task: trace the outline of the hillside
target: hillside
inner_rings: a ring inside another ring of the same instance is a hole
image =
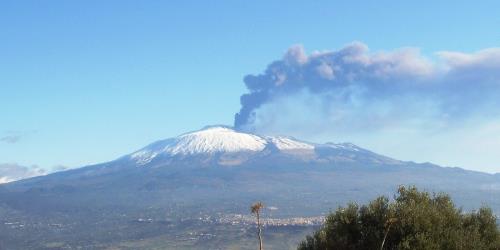
[[[156,142],[113,161],[0,185],[0,215],[2,219],[0,226],[0,243],[11,249],[54,247],[101,249],[112,246],[139,246],[146,249],[161,245],[201,249],[207,244],[214,248],[253,238],[252,224],[240,217],[249,215],[248,206],[258,199],[271,208],[264,211],[264,217],[275,219],[267,231],[273,234],[269,249],[282,249],[284,245],[293,246],[316,226],[313,219],[349,201],[365,202],[380,195],[391,195],[398,185],[413,184],[425,190],[447,192],[466,210],[477,208],[483,203],[491,206],[496,213],[500,212],[500,202],[497,198],[500,193],[500,176],[456,168],[447,168],[434,165],[400,161],[383,156],[349,143],[311,143],[284,136],[265,136],[246,133],[227,127],[215,126]]]

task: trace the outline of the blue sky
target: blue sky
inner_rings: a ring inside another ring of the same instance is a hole
[[[438,51],[457,51],[467,53],[500,46],[500,4],[497,0],[478,3],[451,1],[416,1],[411,3],[406,1],[221,1],[213,2],[185,1],[1,1],[0,9],[0,139],[0,163],[15,163],[49,168],[60,165],[74,167],[111,160],[141,147],[153,141],[197,129],[209,124],[233,124],[234,114],[240,110],[239,97],[247,91],[243,79],[247,74],[261,74],[270,63],[281,58],[290,46],[301,43],[307,52],[340,49],[353,41],[361,41],[373,51],[390,51],[407,46],[419,48],[422,54],[433,61]],[[399,140],[397,134],[391,133],[384,137],[366,133],[342,135],[327,132],[318,134],[285,132],[317,141],[348,140],[385,154],[406,160],[431,161],[445,165],[453,165],[492,172],[500,172],[500,159],[495,150],[473,147],[476,151],[464,156],[465,148],[452,147],[439,153],[422,150],[428,148],[422,140],[415,140],[421,134],[413,134],[406,140]],[[448,134],[435,136],[427,140],[442,148],[448,148],[447,142],[472,135],[466,128],[459,128]],[[487,121],[481,135],[491,140],[499,136],[495,121]],[[486,141],[492,148],[498,144]]]

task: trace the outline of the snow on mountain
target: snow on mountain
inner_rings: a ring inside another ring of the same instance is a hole
[[[144,165],[150,162],[154,159],[160,156],[165,157],[203,155],[228,154],[237,153],[256,153],[263,152],[268,148],[273,148],[288,154],[301,154],[305,153],[314,154],[315,148],[330,148],[351,151],[358,151],[363,149],[349,143],[335,144],[331,143],[323,144],[317,144],[300,141],[290,137],[280,136],[261,136],[234,130],[233,128],[224,126],[211,126],[194,132],[186,133],[176,137],[156,142],[128,156],[139,165]]]
[[[280,150],[312,150],[314,149],[314,145],[309,143],[301,142],[292,138],[288,137],[278,136],[272,137],[274,136],[270,136],[265,138],[271,143],[273,144]]]
[[[323,146],[336,149],[341,149],[353,151],[359,151],[363,150],[363,149],[351,143],[327,143],[321,145]]]
[[[264,150],[266,143],[266,141],[260,137],[250,134],[238,132],[227,127],[209,127],[209,128],[181,135],[165,148],[164,152],[175,155],[176,154],[197,154],[221,152],[259,151]]]
[[[149,162],[158,155],[187,155],[243,152],[247,151],[252,152],[258,152],[263,150],[266,146],[267,142],[264,138],[251,134],[239,132],[228,127],[220,126],[213,126],[197,131],[184,134],[174,138],[156,142],[132,154],[131,158],[142,164]]]

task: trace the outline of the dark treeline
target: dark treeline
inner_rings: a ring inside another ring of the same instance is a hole
[[[490,208],[483,207],[476,211],[465,213],[455,206],[450,197],[445,194],[431,194],[419,191],[414,187],[400,187],[392,202],[387,197],[380,197],[372,201],[367,205],[359,206],[353,203],[338,209],[327,217],[324,226],[299,244],[298,250],[331,250],[338,249],[342,250],[379,249],[500,249],[500,236],[495,217]]]

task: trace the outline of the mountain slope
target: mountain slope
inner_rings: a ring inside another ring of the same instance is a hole
[[[321,215],[349,201],[365,202],[379,195],[391,195],[399,185],[416,185],[424,190],[449,192],[457,203],[465,209],[474,209],[484,203],[490,205],[496,212],[500,212],[500,176],[454,168],[445,168],[430,164],[420,164],[395,160],[348,143],[311,143],[284,136],[264,136],[245,133],[227,127],[215,126],[153,143],[137,151],[109,162],[0,185],[0,218],[4,219],[0,226],[0,247],[3,242],[7,249],[39,249],[59,243],[65,248],[104,249],[110,247],[123,248],[124,242],[160,238],[164,248],[179,248],[180,237],[191,244],[185,249],[206,249],[206,244],[213,244],[213,248],[226,248],[229,236],[239,240],[254,237],[249,225],[242,225],[230,220],[227,225],[220,222],[248,213],[248,206],[259,199],[274,210],[264,210],[265,217],[282,218]],[[219,228],[224,231],[208,239],[204,236],[191,237],[194,231],[202,234],[213,233],[212,228]],[[276,245],[288,239],[275,238]],[[153,248],[153,244],[136,248]],[[22,230],[14,225],[23,224]],[[243,236],[237,232],[248,232]]]
[[[290,158],[296,163],[297,161],[320,162],[326,162],[334,160],[339,160],[356,157],[360,155],[372,157],[372,160],[379,161],[384,161],[396,163],[396,161],[390,159],[373,153],[348,143],[338,144],[331,143],[321,144],[304,142],[291,137],[279,136],[261,136],[237,131],[229,127],[219,126],[212,126],[201,130],[184,134],[177,137],[155,142],[138,151],[123,157],[141,166],[160,161],[162,163],[168,162],[169,164],[178,163],[193,163],[189,160],[199,159],[198,164],[205,163],[215,163],[219,165],[240,165],[249,160],[257,161],[270,157],[282,156],[282,158]]]

